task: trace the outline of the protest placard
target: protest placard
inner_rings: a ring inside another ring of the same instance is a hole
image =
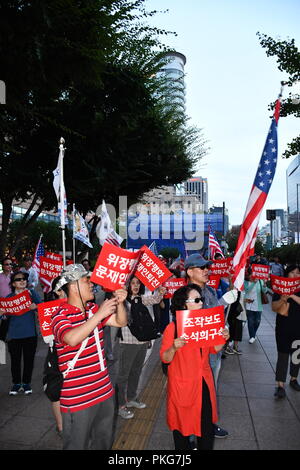
[[[257,264],[253,264],[251,265],[252,273],[252,278],[257,279],[268,281],[270,277],[270,266],[266,265]]]
[[[176,311],[176,318],[178,337],[183,337],[187,342],[188,346],[203,348],[224,344],[226,344],[222,334],[222,330],[224,327],[225,322],[224,317],[224,306],[219,306],[208,309],[188,310]]]
[[[50,252],[46,251],[45,253],[45,257],[50,258],[57,261],[61,261],[62,263],[63,259],[63,256],[57,253]]]
[[[218,275],[209,275],[209,279],[207,283],[205,284],[215,289],[218,289],[220,282],[220,276]]]
[[[44,340],[48,338],[53,336],[51,325],[52,315],[55,313],[62,303],[66,302],[66,299],[57,299],[55,300],[38,304],[38,319],[41,333]]]
[[[209,267],[210,273],[212,275],[217,275],[221,277],[229,277],[231,273],[230,272],[230,266],[231,268],[230,262],[231,258],[224,258],[226,259],[222,259],[214,260],[213,264]]]
[[[29,291],[27,289],[22,292],[14,296],[10,297],[0,298],[0,310],[5,311],[9,315],[14,315],[18,316],[22,315],[30,310],[30,308],[32,301]]]
[[[187,282],[185,278],[171,278],[163,283],[163,288],[164,286],[167,290],[164,296],[164,298],[172,298],[175,291],[181,287],[185,286]]]
[[[294,278],[288,278],[277,276],[271,274],[270,276],[271,280],[271,287],[273,291],[281,295],[291,295],[296,293],[300,291],[300,277]]]
[[[99,255],[91,277],[91,281],[102,286],[106,291],[113,291],[124,286],[126,282],[131,275],[134,269],[140,255],[140,251],[133,252],[123,249],[109,243],[104,243],[104,244]]]
[[[145,244],[140,250],[141,254],[137,265],[134,271],[134,275],[151,291],[153,291],[163,284],[164,282],[172,276],[172,274],[160,259],[154,255],[154,254]]]
[[[62,259],[60,260],[53,259],[48,257],[42,257],[41,255],[40,260],[40,272],[39,276],[42,283],[43,284],[49,287],[50,287],[53,280],[55,278],[60,274],[63,268],[63,263]]]

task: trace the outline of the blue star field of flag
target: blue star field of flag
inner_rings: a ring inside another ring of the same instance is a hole
[[[267,194],[269,190],[272,183],[276,168],[277,160],[277,127],[276,120],[272,118],[272,121],[269,132],[258,168],[254,182],[254,185]]]

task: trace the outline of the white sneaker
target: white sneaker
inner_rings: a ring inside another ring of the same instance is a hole
[[[134,417],[134,413],[131,411],[126,408],[128,407],[122,407],[124,408],[119,408],[118,413],[118,415],[122,417],[124,419],[130,419]]]
[[[129,408],[133,407],[138,409],[142,409],[146,408],[146,404],[135,400],[130,400],[132,401],[127,402],[126,406]]]
[[[253,337],[249,339],[249,343],[252,344],[256,341],[256,338]]]

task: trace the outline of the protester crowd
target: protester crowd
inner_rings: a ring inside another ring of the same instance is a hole
[[[160,358],[167,371],[167,422],[174,439],[174,449],[181,450],[196,448],[200,450],[213,449],[214,439],[227,437],[230,431],[223,429],[218,425],[217,394],[218,381],[222,360],[226,355],[243,354],[238,345],[242,340],[245,324],[247,324],[250,345],[256,341],[264,303],[268,302],[267,294],[272,295],[272,309],[277,314],[275,335],[278,353],[275,378],[276,384],[275,399],[285,398],[285,384],[289,370],[291,388],[300,392],[300,386],[297,380],[300,365],[293,360],[300,343],[300,292],[290,295],[280,295],[271,291],[270,284],[253,277],[252,264],[269,265],[271,274],[292,279],[300,276],[299,266],[282,266],[278,257],[269,262],[258,255],[249,260],[245,274],[244,291],[238,292],[231,284],[230,278],[221,278],[217,290],[208,285],[210,268],[213,261],[205,259],[201,254],[193,254],[185,258],[183,270],[169,268],[175,278],[186,278],[186,284],[175,291],[171,299],[163,298],[167,290],[161,286],[153,292],[148,291],[138,278],[133,275],[126,286],[108,294],[90,280],[92,270],[88,260],[83,260],[81,264],[69,264],[52,283],[52,294],[45,299],[61,298],[63,302],[52,316],[53,341],[50,346],[55,346],[59,371],[63,375],[59,399],[49,396],[58,433],[62,436],[63,449],[110,449],[112,445],[114,412],[122,419],[134,419],[134,409],[144,409],[148,405],[138,400],[138,386],[147,352],[155,340],[161,337]],[[14,266],[11,257],[3,258],[0,276],[0,298],[9,298],[28,291],[30,300],[28,310],[23,315],[10,315],[0,309],[0,340],[6,340],[10,358],[12,383],[9,395],[32,394],[31,381],[38,338],[37,306],[43,301],[37,272],[32,266],[32,258],[28,256]],[[226,324],[222,332],[223,344],[210,347],[195,348],[185,347],[187,340],[177,332],[177,311],[209,309],[224,306]],[[108,371],[108,361],[119,360],[115,394]],[[142,317],[144,326],[138,331],[137,325]],[[115,343],[118,342],[118,357],[115,357]]]

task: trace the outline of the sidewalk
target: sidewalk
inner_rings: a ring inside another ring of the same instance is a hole
[[[230,432],[227,439],[215,439],[215,450],[300,450],[300,393],[286,386],[287,398],[281,401],[274,398],[275,383],[274,374],[277,354],[274,334],[275,314],[271,311],[270,306],[266,304],[258,334],[258,339],[253,345],[249,344],[247,326],[244,330],[244,339],[241,344],[242,356],[227,356],[222,362],[218,388],[219,424]],[[61,450],[61,439],[57,436],[50,403],[42,391],[41,382],[41,374],[47,347],[41,340],[37,352],[32,387],[34,393],[30,396],[19,395],[14,397],[7,395],[11,385],[9,358],[6,365],[0,365],[0,450]],[[131,420],[117,419],[115,446],[121,446],[113,449],[126,449],[128,445],[142,445],[144,450],[173,450],[172,434],[166,426],[165,413],[165,386],[166,380],[161,371],[158,356],[160,341],[158,339],[148,353],[140,385],[140,391],[148,406],[148,410],[135,410],[136,416]],[[116,363],[110,363],[112,381],[115,382]],[[130,439],[131,429],[133,434],[136,439]],[[122,433],[127,438],[120,439]]]

